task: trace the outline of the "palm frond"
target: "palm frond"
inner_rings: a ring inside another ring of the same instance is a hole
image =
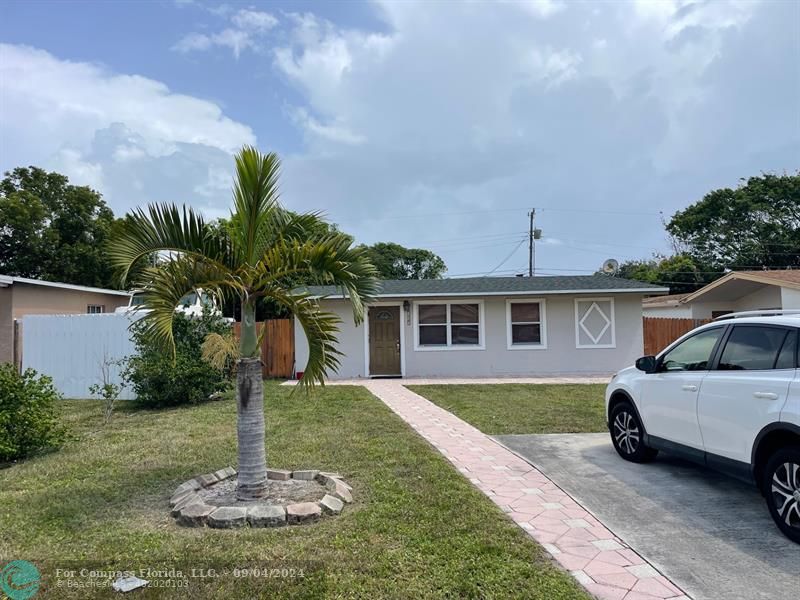
[[[276,210],[280,209],[278,187],[278,181],[280,170],[280,162],[276,153],[263,154],[251,146],[246,146],[235,156],[236,168],[236,179],[234,187],[234,211],[231,218],[232,223],[231,234],[240,262],[253,265],[258,260],[263,238],[268,237],[270,220]]]
[[[350,246],[353,240],[345,234],[335,233],[321,239],[302,242],[298,240],[280,240],[269,248],[256,266],[256,275],[253,288],[257,293],[291,277],[301,276],[320,284],[337,286],[349,300],[353,309],[356,325],[363,321],[365,304],[378,293],[380,284],[375,267],[371,263],[364,248]]]
[[[215,296],[219,299],[244,293],[242,286],[231,274],[229,270],[206,262],[189,255],[181,255],[157,266],[144,269],[138,276],[137,286],[143,290],[141,309],[146,311],[141,320],[144,324],[145,335],[158,345],[174,352],[173,323],[175,316],[175,310],[183,296],[191,292],[202,288],[205,293]]]
[[[238,341],[233,334],[233,331],[229,331],[224,334],[214,332],[207,335],[201,347],[201,359],[206,362],[219,371],[224,371],[227,369],[241,357]]]
[[[302,327],[307,339],[309,350],[308,361],[299,384],[302,389],[309,389],[318,383],[324,385],[324,380],[326,373],[339,370],[340,362],[339,357],[343,354],[336,347],[341,319],[337,314],[320,309],[318,302],[304,293],[292,293],[278,287],[266,291],[266,296],[271,298],[291,311]]]
[[[140,258],[163,251],[169,251],[193,256],[221,266],[230,266],[230,255],[227,242],[224,237],[216,235],[200,215],[196,213],[189,207],[178,208],[175,204],[149,204],[147,211],[138,209],[128,216],[121,228],[120,234],[109,242],[108,253],[112,265],[118,272],[122,283],[127,280],[131,270]]]

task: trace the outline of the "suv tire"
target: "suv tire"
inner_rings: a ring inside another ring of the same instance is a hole
[[[796,543],[800,543],[800,446],[792,446],[777,451],[770,456],[765,468],[762,484],[770,514],[778,527],[784,535]]]
[[[621,402],[612,409],[609,421],[609,426],[613,445],[618,454],[624,459],[636,463],[644,463],[652,461],[658,455],[658,450],[649,447],[643,442],[644,428],[637,413],[631,404],[627,402]]]

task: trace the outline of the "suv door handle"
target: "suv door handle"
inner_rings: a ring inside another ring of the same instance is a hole
[[[778,394],[770,392],[755,392],[753,395],[754,397],[759,399],[776,400],[778,399]]]
[[[699,389],[696,385],[683,385],[682,388],[684,391],[695,392]]]

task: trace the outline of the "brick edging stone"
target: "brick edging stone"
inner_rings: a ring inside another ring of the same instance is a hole
[[[327,515],[338,515],[346,504],[352,502],[351,486],[344,482],[338,473],[304,470],[291,471],[271,469],[267,471],[268,479],[284,481],[291,479],[302,481],[315,481],[323,486],[327,492],[323,498],[316,502],[304,502],[285,504],[254,504],[250,506],[220,506],[207,504],[198,493],[200,490],[236,476],[238,472],[230,466],[217,471],[198,476],[183,483],[176,488],[169,501],[172,515],[180,525],[191,527],[234,528],[239,527],[277,527],[289,524],[301,524],[315,521]]]

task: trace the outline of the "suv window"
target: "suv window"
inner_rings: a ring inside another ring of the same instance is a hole
[[[798,364],[796,356],[798,332],[796,331],[790,331],[785,340],[782,348],[778,356],[775,366],[776,369],[792,369],[797,368]]]
[[[705,330],[687,339],[666,353],[661,359],[661,371],[694,371],[707,369],[711,354],[724,329],[721,327]]]
[[[763,326],[734,326],[732,331],[726,343],[719,362],[718,370],[766,370],[773,369],[781,349],[787,336],[788,330],[780,328]]]

